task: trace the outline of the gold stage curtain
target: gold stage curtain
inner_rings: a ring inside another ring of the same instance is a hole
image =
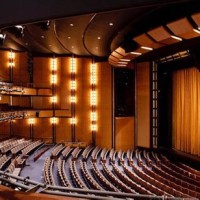
[[[173,147],[178,150],[179,150],[196,155],[200,156],[200,72],[196,67],[177,71],[173,72],[173,83],[172,118],[172,125]]]

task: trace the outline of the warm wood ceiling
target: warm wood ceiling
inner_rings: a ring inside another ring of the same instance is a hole
[[[11,49],[19,51],[29,51],[36,55],[45,55],[54,54],[65,55],[94,56],[102,58],[107,58],[113,50],[122,45],[129,45],[130,38],[136,37],[154,28],[183,17],[191,16],[191,14],[200,11],[200,2],[196,0],[174,1],[158,1],[154,0],[132,1],[125,0],[122,4],[122,1],[110,1],[106,6],[106,2],[103,0],[99,3],[98,1],[92,1],[96,4],[88,4],[89,0],[84,3],[79,1],[79,6],[75,13],[74,3],[71,1],[64,1],[69,4],[65,4],[63,0],[61,6],[57,5],[54,13],[53,10],[53,1],[46,2],[46,9],[44,6],[44,1],[37,10],[33,10],[25,3],[23,7],[24,11],[18,7],[14,8],[13,6],[20,6],[20,3],[15,5],[10,4],[10,9],[15,15],[6,16],[6,11],[9,1],[3,1],[0,10],[0,19],[1,33],[6,35],[5,41],[0,47],[0,49]],[[23,25],[24,29],[24,34],[21,36],[17,35],[17,29],[13,25]],[[61,7],[68,6],[68,10],[70,10],[65,16],[58,8],[63,9]],[[32,4],[32,9],[35,6],[34,0],[30,0],[29,4]],[[45,30],[44,26],[45,26],[48,21],[51,25]],[[21,15],[15,13],[16,9],[20,9]],[[101,4],[102,8],[98,8],[98,4]],[[157,32],[151,33],[153,37]],[[86,10],[85,6],[89,6]],[[43,7],[43,14],[41,10]],[[159,38],[162,36],[155,36]],[[44,12],[46,10],[46,16]]]

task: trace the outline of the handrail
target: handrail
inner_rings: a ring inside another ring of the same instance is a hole
[[[164,199],[173,200],[180,200],[180,198],[172,197],[160,196],[152,195],[136,194],[119,192],[103,191],[87,189],[74,188],[59,186],[53,186],[37,182],[37,181],[32,180],[27,177],[22,177],[14,175],[11,174],[0,170],[0,181],[5,182],[15,186],[20,187],[24,189],[30,190],[34,187],[37,186],[41,188],[45,189],[40,192],[45,193],[56,195],[69,196],[86,198],[99,199],[105,199],[102,195],[108,196],[107,197],[106,196],[107,200],[109,195],[109,199],[117,199],[114,197],[120,197],[124,199],[124,198],[151,199],[159,199],[166,200]],[[18,180],[18,181],[14,182],[8,179],[9,177]],[[66,193],[68,192],[72,192],[76,193],[76,194],[70,193]],[[30,184],[35,185],[32,187],[29,185]],[[197,200],[197,197],[192,199]],[[84,193],[82,194],[77,194],[78,193]],[[19,181],[23,182],[22,183],[18,182]],[[54,190],[56,191],[51,191]],[[88,195],[83,195],[86,194]],[[186,197],[185,200],[187,199]]]

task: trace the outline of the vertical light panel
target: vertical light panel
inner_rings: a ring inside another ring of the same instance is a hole
[[[77,65],[77,61],[73,56],[70,61],[70,71],[71,75],[70,86],[71,93],[70,97],[71,109],[71,117],[70,121],[71,125],[71,134],[72,142],[76,141],[75,140],[75,126],[77,122],[77,120],[75,112],[75,104],[77,103],[76,90],[77,89],[76,76]]]
[[[97,86],[97,67],[95,63],[93,63],[91,64],[90,73],[90,85],[91,83],[90,99],[91,111],[90,116],[91,126],[91,130],[92,134],[93,134],[97,132],[97,88],[96,90]]]
[[[57,73],[56,75],[57,69],[57,59],[56,58],[52,58],[51,61],[51,72],[52,70],[51,77],[51,84],[53,85],[57,83]]]
[[[15,64],[14,61],[15,57],[15,53],[12,51],[10,51],[9,54],[9,67],[12,68],[13,68]]]
[[[52,130],[52,142],[55,143],[56,143],[56,130],[57,118],[55,118],[55,112],[57,100],[56,92],[57,76],[57,58],[53,57],[51,60],[51,78],[52,90],[52,94],[53,96],[51,98],[53,114],[53,117],[51,118]]]

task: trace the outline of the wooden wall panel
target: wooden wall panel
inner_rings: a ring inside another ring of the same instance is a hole
[[[0,62],[1,60],[0,65],[0,77],[1,81],[9,82],[9,69],[8,65],[9,57],[8,51],[0,51]]]
[[[10,123],[8,122],[1,122],[0,125],[0,137],[2,138],[8,136],[9,138],[10,132]]]
[[[9,104],[9,96],[7,95],[1,95],[1,99],[0,103],[3,103],[1,104],[5,103]]]
[[[70,85],[71,76],[70,69],[70,64],[71,58],[69,57],[63,57],[61,61],[61,71],[62,73],[60,75],[60,96],[63,98],[60,98],[60,109],[70,109],[71,104],[70,101],[70,92],[71,94]]]
[[[136,114],[137,112],[136,125],[137,128],[136,133],[136,146],[146,147],[150,147],[150,66],[148,62],[144,62],[146,63],[140,63],[137,65],[136,72]]]
[[[34,87],[51,88],[51,58],[45,58],[37,57],[33,59],[34,64],[34,68],[33,71],[34,71],[33,75]]]
[[[27,86],[30,81],[29,74],[27,68],[28,63],[27,62],[27,58],[28,58],[26,53],[15,53],[15,57],[14,61],[15,65],[13,68],[13,82],[20,85],[23,84],[25,86]]]
[[[56,126],[56,141],[57,143],[62,142],[67,142],[71,141],[71,128],[70,119],[68,118],[60,118],[59,117],[58,122]]]
[[[52,129],[51,118],[35,118],[34,131],[35,140],[36,139],[44,139],[42,140],[46,141],[52,142]]]
[[[13,96],[13,105],[15,106],[19,106],[25,108],[29,108],[30,106],[30,97],[20,96]]]
[[[91,136],[90,123],[90,113],[91,109],[90,104],[90,88],[91,90],[90,81],[90,69],[91,59],[85,59],[79,58],[81,59],[77,59],[77,73],[76,77],[77,85],[77,101],[75,109],[77,122],[76,127],[76,141],[80,141],[88,143],[91,143],[92,135]]]
[[[36,109],[52,109],[52,106],[51,97],[44,97],[38,96],[36,97],[32,97],[33,101],[33,108]]]
[[[30,138],[30,130],[28,122],[28,119],[21,119],[19,120],[14,120],[13,123],[13,135],[19,137],[28,138],[26,139]]]
[[[134,147],[134,117],[119,117],[115,118],[115,130],[116,134],[115,139],[115,144],[116,150],[120,150],[121,149],[125,151],[129,149],[133,149]]]
[[[111,65],[108,64],[108,62],[102,62],[97,64],[98,73],[97,84],[97,89],[98,95],[97,99],[98,99],[97,105],[98,119],[97,118],[98,124],[98,130],[96,136],[96,144],[101,147],[111,148],[112,144],[111,137],[112,139],[112,78],[111,80],[112,73],[112,69]]]

